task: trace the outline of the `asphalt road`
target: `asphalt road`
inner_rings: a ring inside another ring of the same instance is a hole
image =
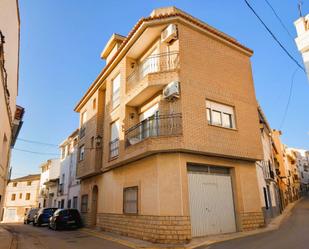
[[[309,249],[309,197],[306,197],[299,202],[292,211],[292,213],[281,225],[278,230],[260,234],[238,239],[227,241],[220,243],[215,244],[207,247],[201,247],[198,249],[241,249]]]
[[[1,226],[13,234],[13,246],[10,248],[23,249],[128,249],[128,247],[106,240],[100,238],[94,237],[83,232],[78,230],[60,231],[56,231],[50,230],[46,227],[33,227],[32,225],[16,224],[1,224]]]

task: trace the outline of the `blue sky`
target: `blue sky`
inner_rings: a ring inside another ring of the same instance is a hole
[[[254,50],[252,61],[254,79],[257,98],[273,128],[280,128],[286,104],[288,100],[291,78],[296,66],[282,51],[253,15],[242,0],[202,1],[171,1],[155,0],[108,1],[94,0],[90,1],[74,0],[51,0],[47,1],[33,0],[20,0],[21,31],[19,95],[17,102],[25,108],[24,124],[19,136],[22,139],[34,140],[57,145],[69,135],[78,125],[78,115],[73,110],[76,104],[104,66],[104,61],[100,59],[100,53],[113,32],[126,35],[141,16],[148,16],[153,8],[173,5],[185,11],[235,38],[243,44]],[[285,122],[281,128],[283,132],[282,141],[292,147],[301,147],[309,150],[309,84],[304,73],[299,70],[296,74],[291,100]],[[302,62],[294,41],[280,25],[265,1],[251,1],[252,5],[280,40],[298,61]],[[11,162],[13,169],[13,178],[32,173],[38,172],[40,163],[47,159],[58,155],[48,155],[32,154],[14,150]],[[298,17],[297,0],[284,1],[276,0],[268,0],[276,10],[292,35],[297,36],[293,23]],[[47,146],[28,143],[18,140],[14,148],[47,153],[59,153],[57,146]],[[309,1],[304,1],[303,10],[304,14],[309,13]]]

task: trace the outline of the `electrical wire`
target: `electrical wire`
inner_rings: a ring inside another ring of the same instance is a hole
[[[265,1],[272,11],[280,23],[281,25],[290,37],[291,38],[294,40],[293,36],[292,35],[289,31],[287,27],[286,27],[284,23],[276,11],[273,7],[268,0],[265,0]]]
[[[281,130],[284,124],[288,111],[292,95],[293,88],[295,80],[294,81],[295,77],[295,76],[297,72],[298,68],[296,68],[293,73],[291,78],[291,82],[289,91],[289,95],[287,103],[285,108],[284,113],[280,126],[280,130]]]
[[[20,138],[17,138],[17,140],[29,143],[42,145],[54,147],[58,147],[58,145],[48,143],[37,141]]]
[[[60,156],[60,154],[56,153],[49,153],[41,152],[26,150],[17,148],[13,148],[13,150],[24,152],[35,154],[44,155],[55,155]]]
[[[249,3],[247,0],[244,0],[246,4],[253,13],[258,19],[264,27],[269,33],[272,37],[278,44],[291,60],[295,62],[294,63],[306,73],[304,68],[303,67],[289,52],[284,46],[278,39],[274,34],[257,13]]]

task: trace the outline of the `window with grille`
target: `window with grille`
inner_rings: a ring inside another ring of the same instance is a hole
[[[88,204],[88,195],[83,195],[81,198],[81,212],[87,212]]]
[[[126,214],[138,214],[138,188],[139,187],[136,186],[132,187],[124,188],[123,193],[123,212]]]

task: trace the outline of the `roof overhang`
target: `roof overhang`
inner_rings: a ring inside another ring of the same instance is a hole
[[[149,17],[140,19],[130,32],[125,40],[124,40],[115,54],[108,64],[105,66],[101,72],[88,89],[86,93],[78,103],[74,109],[78,113],[88,100],[101,85],[109,74],[117,65],[121,59],[125,56],[128,51],[147,28],[159,25],[170,23],[172,21],[182,23],[190,26],[207,34],[216,39],[221,41],[230,46],[249,56],[253,55],[253,51],[238,42],[233,38],[221,32],[201,21],[177,9],[177,12],[169,14]],[[110,42],[112,43],[111,39],[108,43]]]

